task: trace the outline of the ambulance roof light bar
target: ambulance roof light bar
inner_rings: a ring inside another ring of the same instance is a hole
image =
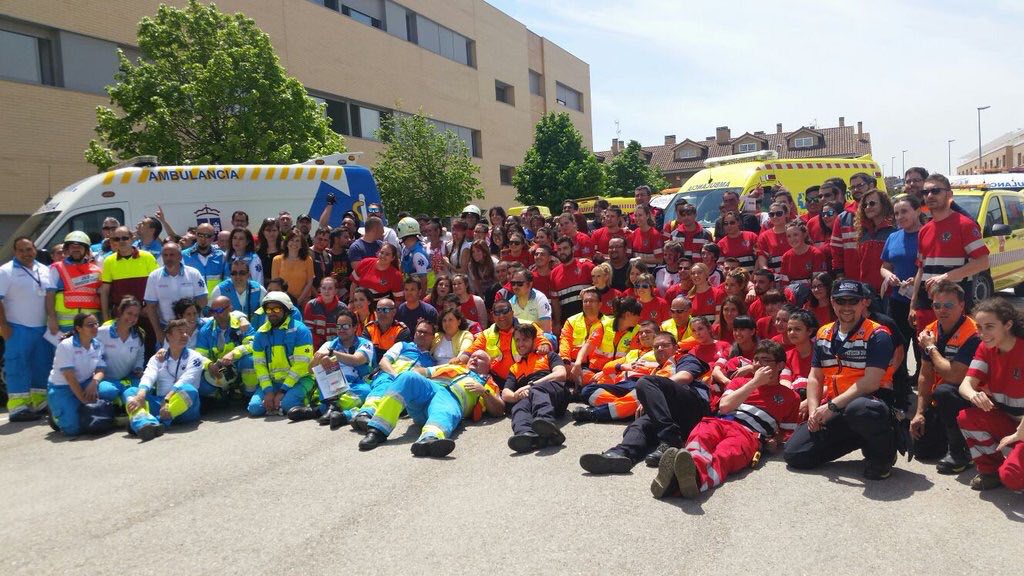
[[[769,161],[778,159],[778,153],[774,150],[764,150],[760,151],[721,156],[710,158],[704,161],[704,165],[709,168],[728,164],[753,161]]]
[[[301,164],[328,165],[338,165],[343,166],[351,164],[358,164],[359,158],[364,152],[340,152],[313,158]]]

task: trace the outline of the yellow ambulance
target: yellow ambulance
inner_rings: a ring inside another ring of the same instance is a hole
[[[982,231],[983,239],[989,250],[990,270],[975,276],[972,285],[973,298],[976,302],[991,296],[996,291],[1013,288],[1018,295],[1024,295],[1024,208],[1024,194],[1007,186],[991,187],[961,183],[952,185],[955,202],[978,223]]]
[[[712,228],[719,215],[722,197],[726,191],[739,193],[747,210],[765,209],[767,207],[754,207],[757,201],[750,195],[760,188],[763,198],[770,198],[775,190],[782,186],[792,193],[800,212],[806,211],[805,191],[808,187],[822,184],[827,178],[840,177],[848,182],[852,175],[862,172],[877,178],[879,190],[886,191],[883,175],[880,166],[868,155],[855,158],[817,158],[779,159],[776,151],[760,151],[710,158],[705,161],[705,168],[690,177],[677,193],[655,196],[652,200],[652,205],[665,210],[666,214],[675,214],[675,204],[684,199],[689,203],[697,206],[697,219],[703,226]]]

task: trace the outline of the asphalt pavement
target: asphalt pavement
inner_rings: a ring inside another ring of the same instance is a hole
[[[566,446],[518,456],[508,451],[509,420],[484,420],[460,431],[453,454],[444,460],[415,459],[408,448],[418,432],[404,419],[391,441],[369,453],[358,452],[359,435],[347,428],[332,432],[311,422],[291,423],[281,418],[249,419],[239,412],[222,412],[144,444],[120,431],[96,438],[65,439],[43,423],[13,424],[0,415],[0,485],[4,490],[0,524],[1,574],[24,574],[507,574],[646,574],[784,571],[788,574],[1019,574],[1024,540],[1024,495],[1000,489],[980,494],[969,489],[970,471],[957,477],[939,476],[931,465],[900,460],[890,480],[863,481],[858,454],[813,473],[790,472],[778,457],[767,458],[759,468],[731,478],[723,487],[692,501],[652,499],[648,488],[655,472],[641,464],[628,475],[597,477],[586,474],[577,464],[581,454],[607,449],[618,441],[625,424],[565,424]]]

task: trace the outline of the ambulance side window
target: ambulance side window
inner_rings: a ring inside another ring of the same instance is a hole
[[[1013,195],[1004,195],[1002,198],[1005,206],[1008,224],[1014,230],[1018,230],[1024,227],[1024,208],[1020,197]]]
[[[993,195],[989,197],[987,207],[983,235],[988,236],[993,235],[993,227],[998,224],[1003,224],[1003,211],[1001,205],[999,196]]]
[[[53,237],[52,242],[55,243],[62,241],[65,236],[72,231],[79,230],[87,233],[93,243],[99,243],[102,239],[102,224],[104,220],[109,217],[115,218],[124,225],[124,213],[122,209],[118,208],[105,208],[105,209],[89,212],[85,212],[73,215],[60,227]]]

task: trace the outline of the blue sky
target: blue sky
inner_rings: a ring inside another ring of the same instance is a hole
[[[490,3],[590,64],[594,147],[608,150],[618,122],[623,140],[637,139],[644,145],[662,144],[665,134],[698,139],[713,135],[716,126],[728,125],[734,135],[761,130],[773,132],[778,121],[789,131],[803,125],[835,126],[842,115],[848,125],[861,121],[872,137],[874,159],[885,164],[888,176],[893,155],[897,172],[903,167],[902,150],[906,150],[906,166],[923,165],[932,171],[947,171],[947,139],[955,139],[952,149],[954,171],[960,157],[977,154],[977,106],[992,106],[981,114],[984,141],[1024,126],[1024,0],[948,1],[804,1],[560,0],[488,0]]]

